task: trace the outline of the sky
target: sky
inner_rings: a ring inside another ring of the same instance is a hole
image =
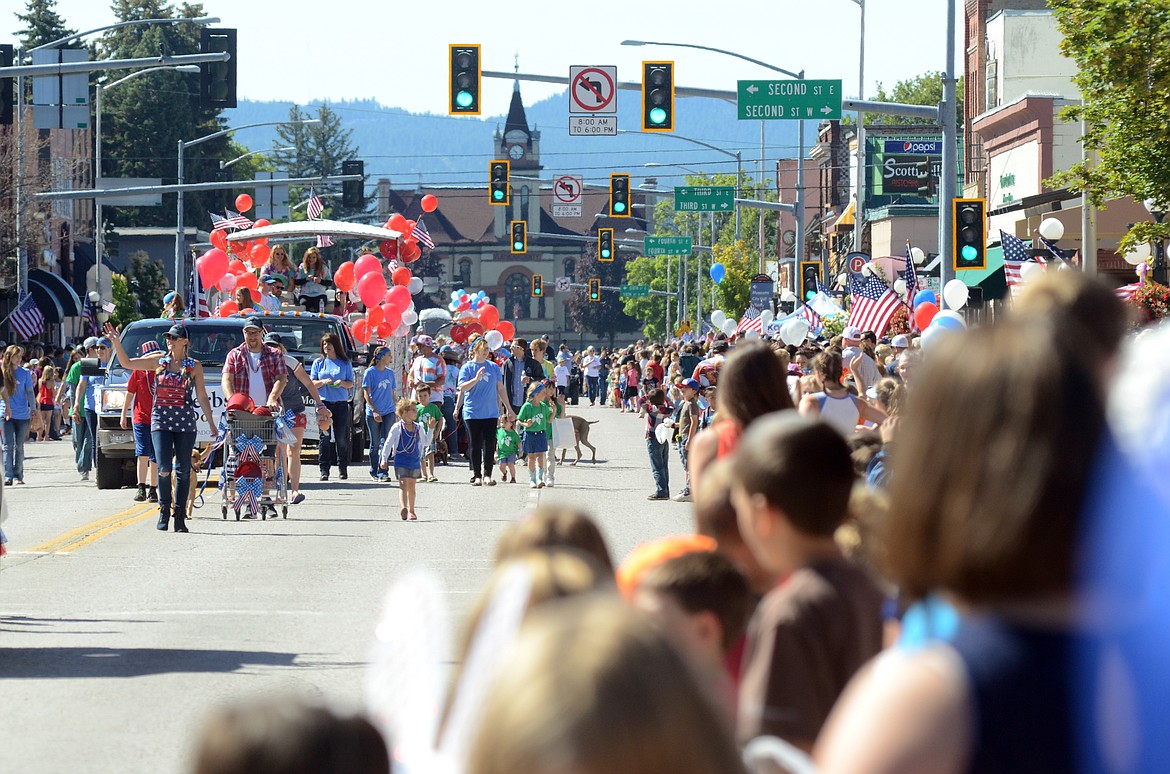
[[[638,81],[642,59],[675,61],[675,85],[735,91],[737,80],[776,77],[766,69],[728,56],[679,47],[620,45],[626,38],[696,44],[730,50],[793,71],[804,69],[808,79],[842,79],[846,98],[858,95],[859,11],[857,0],[739,0],[724,3],[690,0],[575,1],[494,3],[481,0],[449,0],[408,5],[378,0],[204,0],[205,12],[222,20],[218,26],[238,28],[239,49],[238,95],[252,100],[289,100],[304,104],[318,100],[370,99],[414,112],[447,113],[448,44],[480,43],[482,69],[512,72],[518,55],[520,72],[567,77],[571,65],[616,65],[619,80]],[[946,0],[866,0],[865,95],[872,96],[878,82],[887,85],[945,66]],[[57,12],[79,32],[115,22],[107,0],[57,0]],[[482,96],[484,116],[506,113],[512,82],[485,78]],[[563,90],[564,86],[526,83],[523,90],[529,103]],[[961,56],[963,23],[960,4],[956,57]],[[19,25],[13,16],[6,16],[8,37]],[[2,5],[23,10],[23,0],[10,0]]]

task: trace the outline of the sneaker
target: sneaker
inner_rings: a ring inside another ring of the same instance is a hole
[[[343,480],[347,480],[347,472],[343,471],[339,474],[339,479],[345,481]]]
[[[330,481],[329,480],[329,473],[327,472],[322,472],[320,476],[320,480],[324,482]]]
[[[384,483],[388,481],[388,475],[385,473],[381,473],[376,476],[376,480],[381,483]]]
[[[154,503],[158,503],[158,494],[157,487],[149,487],[147,498],[148,502]]]
[[[692,501],[692,495],[688,492],[684,491],[673,498],[672,499],[677,502],[688,502]]]
[[[473,478],[471,482],[472,487],[473,486],[481,486],[482,484],[481,479],[477,478]]]
[[[371,472],[370,475],[371,480],[376,481],[380,480],[378,474]]]
[[[667,494],[655,493],[647,496],[647,500],[655,501],[659,501],[668,500],[670,495]]]
[[[535,489],[539,488],[537,482],[533,481],[530,482],[530,487],[531,489]]]
[[[496,481],[490,477],[484,480],[484,486],[496,486]],[[432,479],[432,481],[436,481],[438,479]]]
[[[539,481],[536,485],[538,489],[541,488],[545,488],[546,485],[544,481]]]
[[[438,483],[439,479],[435,476],[431,476],[429,480],[430,480],[431,483]],[[492,482],[491,485],[494,485],[494,482]]]
[[[555,483],[552,479],[550,479],[545,482],[545,486],[549,488],[553,488]]]
[[[89,471],[84,471],[80,473],[80,481],[88,481],[90,477]],[[11,482],[6,482],[9,483]]]
[[[13,484],[13,479],[9,478],[5,478],[7,479],[4,479],[4,485],[7,486],[12,486]]]
[[[137,491],[132,501],[138,502],[142,502],[146,501],[147,495],[146,486],[141,484],[137,487]]]

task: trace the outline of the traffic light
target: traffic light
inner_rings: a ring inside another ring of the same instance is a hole
[[[229,28],[204,28],[201,33],[200,53],[215,53],[226,52],[231,56],[227,61],[200,63],[200,107],[204,109],[218,110],[228,108],[235,108],[237,103],[237,30]]]
[[[674,131],[674,93],[673,62],[651,62],[643,61],[642,99],[642,131],[647,132]]]
[[[490,186],[489,191],[489,203],[493,205],[508,205],[510,201],[510,162],[506,160],[492,160],[489,165]]]
[[[599,302],[601,299],[601,280],[598,278],[593,278],[589,280],[589,302]]]
[[[630,175],[623,173],[610,173],[610,217],[630,217]]]
[[[15,78],[0,78],[0,125],[10,125],[13,121],[15,92],[14,88]],[[14,50],[12,44],[1,44],[0,49],[0,67],[9,67],[13,66]]]
[[[539,274],[532,274],[532,297],[543,297],[543,277]]]
[[[799,287],[799,299],[802,303],[811,299],[818,292],[821,275],[821,265],[819,261],[801,261],[800,264],[801,269]]]
[[[614,228],[600,228],[598,231],[598,260],[602,262],[614,262]]]
[[[955,270],[986,269],[986,200],[981,198],[955,198],[953,202],[953,260]]]
[[[450,58],[449,83],[449,114],[476,115],[481,114],[480,101],[481,72],[480,67],[480,44],[451,44],[449,48]]]
[[[527,251],[527,239],[526,222],[522,220],[515,220],[510,222],[511,242],[511,254],[525,254]]]
[[[364,161],[351,159],[342,162],[342,175],[363,175],[363,180],[347,180],[342,182],[342,207],[348,209],[363,209],[365,205],[364,188]]]

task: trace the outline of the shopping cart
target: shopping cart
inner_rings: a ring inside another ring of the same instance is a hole
[[[281,517],[287,518],[288,494],[284,452],[278,439],[276,418],[255,415],[248,412],[230,410],[226,412],[227,433],[224,442],[224,466],[221,478],[222,502],[221,508],[222,518],[227,519],[229,507],[234,511],[236,520],[240,519],[243,511],[266,520],[270,507],[275,517],[276,506],[281,506]]]

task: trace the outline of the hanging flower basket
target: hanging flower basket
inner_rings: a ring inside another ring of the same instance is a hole
[[[1154,321],[1170,316],[1170,287],[1151,281],[1147,281],[1130,297],[1129,302],[1140,308],[1150,321]]]

